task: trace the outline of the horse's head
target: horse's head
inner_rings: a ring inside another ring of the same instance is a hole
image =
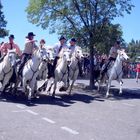
[[[8,60],[11,66],[13,67],[16,63],[16,50],[14,49],[12,50],[8,50],[7,55]]]
[[[120,50],[118,50],[119,57],[122,61],[126,60],[130,59],[129,58],[124,49]]]
[[[68,62],[72,61],[71,60],[70,50],[68,49],[67,49],[63,51],[63,56],[62,54],[63,59],[67,61]]]
[[[50,60],[54,60],[54,55],[53,50],[49,49],[47,51],[47,58]]]
[[[79,47],[78,46],[75,50],[75,57],[79,59],[83,58],[84,57],[82,51],[83,50]]]
[[[41,49],[39,49],[35,51],[33,56],[37,57],[39,60],[47,59],[47,53],[45,48]]]

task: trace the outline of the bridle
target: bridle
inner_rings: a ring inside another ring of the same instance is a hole
[[[33,70],[31,65],[30,62],[28,63],[29,65],[28,69],[29,67],[33,73],[33,74],[30,80],[28,81],[32,81],[32,80],[34,76],[37,72],[39,68],[40,63],[38,66],[36,70]]]

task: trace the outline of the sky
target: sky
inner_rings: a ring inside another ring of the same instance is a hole
[[[49,30],[44,30],[40,28],[42,27],[38,27],[28,22],[27,17],[25,10],[28,4],[28,1],[30,0],[1,0],[3,6],[3,10],[5,17],[6,20],[8,21],[7,26],[6,28],[10,31],[9,34],[14,34],[15,36],[15,41],[20,47],[22,49],[24,48],[25,38],[26,35],[27,37],[28,32],[34,32],[35,35],[36,33],[35,39],[39,41],[38,42],[42,39],[44,39],[46,40],[46,44],[47,46],[51,46],[58,42],[58,40],[59,36],[56,34],[49,34]],[[117,23],[121,24],[123,33],[123,37],[128,44],[132,39],[132,38],[135,40],[140,40],[140,0],[132,0],[132,2],[135,6],[132,11],[130,15],[125,14],[125,16],[123,17],[118,18],[113,21],[113,23]],[[3,39],[0,38],[0,42],[5,41],[5,42],[8,41],[8,37],[6,37]]]

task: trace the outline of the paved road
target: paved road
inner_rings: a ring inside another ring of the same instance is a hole
[[[140,140],[140,101],[140,83],[136,84],[135,80],[124,80],[124,95],[119,96],[116,90],[118,86],[115,82],[111,83],[116,86],[111,91],[112,95],[109,99],[105,99],[103,95],[92,91],[86,90],[84,86],[88,84],[88,80],[78,80],[76,83],[76,87],[73,92],[73,96],[69,96],[65,93],[58,93],[57,99],[53,100],[48,96],[42,94],[39,99],[34,100],[32,104],[28,104],[25,100],[18,97],[16,99],[10,96],[5,97],[0,99],[0,140]]]

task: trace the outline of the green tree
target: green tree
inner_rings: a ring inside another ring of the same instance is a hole
[[[100,39],[97,44],[96,47],[99,52],[102,53],[108,54],[108,53],[110,49],[114,44],[114,43],[116,40],[117,39],[121,40],[122,42],[123,40],[122,35],[123,33],[120,25],[118,24],[113,25],[115,24],[109,24],[105,26],[103,30],[103,32],[100,38]]]
[[[111,24],[111,21],[116,17],[123,16],[126,11],[129,15],[133,5],[131,4],[131,0],[30,0],[27,8],[28,20],[32,23],[42,27],[44,29],[48,28],[49,27],[52,33],[56,31],[61,34],[62,33],[66,33],[71,32],[67,35],[76,36],[77,36],[80,42],[81,41],[84,45],[84,46],[88,47],[90,51],[90,58],[91,62],[90,67],[90,86],[94,88],[94,57],[94,46],[99,42],[102,37],[104,33],[104,30],[107,25]]]
[[[130,43],[128,43],[127,51],[130,57],[132,62],[135,62],[138,56],[140,56],[140,41],[136,40],[136,42],[133,38]]]
[[[7,21],[5,21],[5,19],[4,15],[2,11],[3,6],[2,5],[0,0],[0,38],[2,38],[8,35],[8,31],[4,28],[6,27]]]

